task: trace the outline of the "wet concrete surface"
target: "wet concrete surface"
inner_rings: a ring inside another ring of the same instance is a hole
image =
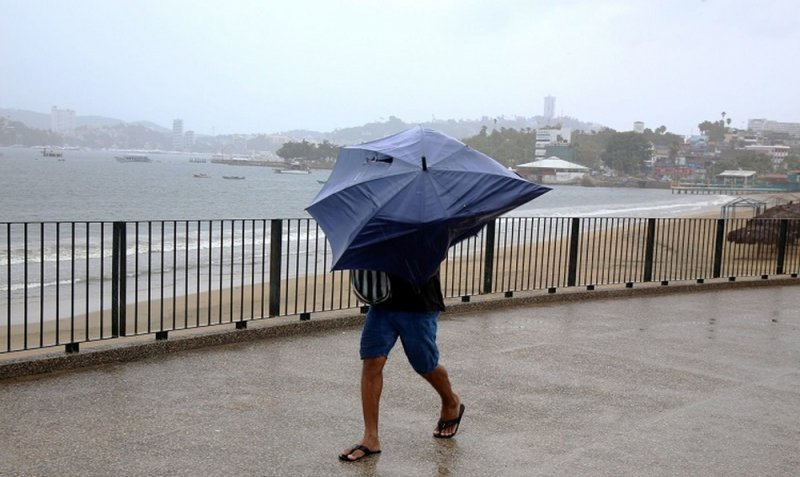
[[[488,306],[443,315],[438,334],[443,361],[467,409],[457,437],[447,441],[430,436],[439,411],[438,399],[427,383],[412,372],[398,344],[386,367],[381,416],[382,454],[357,463],[339,463],[337,453],[360,439],[358,320],[303,333],[182,351],[134,361],[0,381],[0,475],[283,476],[453,476],[692,475],[715,476],[755,475],[788,476],[800,473],[800,298],[794,285],[576,301],[566,300],[512,307]]]

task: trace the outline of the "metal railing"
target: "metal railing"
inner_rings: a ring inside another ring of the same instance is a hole
[[[305,321],[314,313],[363,306],[349,290],[349,272],[329,271],[332,253],[320,229],[312,219],[236,219],[167,221],[0,223],[0,353],[58,346],[71,352],[79,350],[79,343],[152,333],[159,339],[167,338],[169,331],[231,323],[243,329],[248,321],[295,314]],[[451,248],[441,268],[443,294],[468,300],[472,295],[555,289],[568,287],[677,281],[796,274],[800,266],[797,243],[800,221],[783,219],[534,218],[501,218],[488,225],[480,234]],[[727,240],[737,236],[750,244]]]

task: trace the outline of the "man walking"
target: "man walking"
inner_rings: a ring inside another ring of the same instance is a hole
[[[439,352],[436,342],[437,323],[440,312],[445,309],[438,273],[422,287],[417,287],[393,274],[389,276],[391,292],[385,300],[370,306],[361,336],[360,355],[362,360],[361,393],[364,433],[360,442],[338,455],[342,461],[352,462],[382,452],[378,429],[380,399],[383,385],[383,369],[390,351],[399,337],[412,368],[431,384],[441,398],[440,417],[432,435],[437,438],[453,438],[458,431],[465,408],[459,397],[452,389],[447,371],[439,362]]]

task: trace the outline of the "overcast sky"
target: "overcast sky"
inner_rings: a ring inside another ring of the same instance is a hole
[[[397,116],[407,122],[450,119],[543,114],[543,96],[556,96],[556,113],[629,131],[637,119],[653,129],[663,124],[672,132],[689,135],[703,119],[717,120],[723,110],[738,128],[745,126],[748,117],[800,122],[800,0],[284,0],[224,1],[184,0],[0,0],[0,107],[48,112],[51,106],[74,109],[78,115],[104,115],[128,121],[149,120],[170,128],[173,118],[184,118],[184,129],[204,133],[276,132],[299,128],[327,131]]]

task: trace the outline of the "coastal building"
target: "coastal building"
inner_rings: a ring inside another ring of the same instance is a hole
[[[547,157],[547,150],[548,146],[564,144],[568,144],[571,136],[571,130],[566,128],[557,129],[555,128],[542,128],[536,130],[535,149],[535,156],[541,158]]]
[[[575,149],[568,144],[563,143],[561,144],[552,144],[545,146],[545,152],[544,157],[556,157],[563,160],[569,161],[573,161],[575,158]]]
[[[702,154],[706,153],[709,149],[709,141],[707,136],[703,135],[693,135],[686,139],[685,145],[689,153],[694,154]]]
[[[521,175],[535,182],[545,184],[570,183],[577,183],[590,172],[589,168],[554,157],[549,158],[518,165],[517,168]]]
[[[68,109],[60,109],[56,106],[51,107],[51,113],[50,117],[51,121],[51,130],[56,133],[65,136],[74,136],[75,134],[76,115],[74,110]]]
[[[664,162],[668,161],[671,157],[672,149],[669,145],[652,145],[652,152],[651,157],[655,163]]]
[[[743,148],[746,151],[754,152],[770,158],[772,167],[781,167],[792,149],[788,146],[782,145],[748,145]]]
[[[635,121],[633,124],[633,131],[637,133],[643,133],[645,128],[645,123],[641,121]]]
[[[748,129],[752,132],[763,134],[764,133],[783,133],[793,137],[800,138],[800,123],[786,122],[780,122],[762,118],[758,119],[748,119]]]
[[[555,115],[555,104],[556,98],[550,95],[544,96],[544,110],[543,114],[544,118],[548,120],[552,119]]]
[[[174,119],[173,122],[172,134],[173,146],[173,150],[180,151],[184,149],[183,119]]]
[[[184,138],[183,145],[185,149],[190,150],[191,150],[195,142],[195,135],[194,131],[190,130],[189,130],[184,133]]]

